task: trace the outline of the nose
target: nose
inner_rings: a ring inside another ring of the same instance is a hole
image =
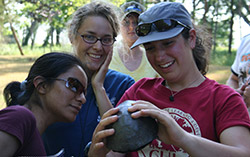
[[[163,61],[161,60],[163,59],[165,54],[165,50],[162,48],[158,48],[157,50],[156,48],[154,55],[155,53],[155,58],[157,62]]]
[[[93,48],[97,50],[98,50],[102,49],[102,45],[101,40],[97,40],[96,43],[93,44]]]
[[[77,94],[76,98],[77,100],[78,101],[82,103],[83,105],[86,101],[86,97],[85,97],[84,93],[80,93],[82,94]]]
[[[135,30],[135,29],[137,25],[137,23],[131,22],[130,21],[129,28],[131,30]]]

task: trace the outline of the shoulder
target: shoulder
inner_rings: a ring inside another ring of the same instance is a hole
[[[241,39],[244,40],[250,40],[250,34],[248,34],[246,35]]]
[[[163,78],[143,78],[139,80],[132,86],[137,88],[139,87],[142,88],[155,88],[161,85],[164,80]]]
[[[7,107],[0,111],[0,129],[9,133],[15,136],[22,142],[23,142],[24,138],[23,140],[24,135],[26,135],[30,134],[35,130],[36,126],[36,121],[34,116],[32,112],[28,109],[22,106],[16,105],[15,106],[11,106]]]
[[[241,46],[245,45],[250,44],[250,34],[249,34],[245,36],[241,39]]]
[[[225,94],[225,92],[234,94],[237,93],[234,89],[229,86],[224,84],[220,84],[214,80],[212,80],[208,78],[206,78],[206,80],[202,83],[203,85],[206,89],[210,89],[214,91],[220,92],[224,92]]]
[[[110,80],[117,80],[118,78],[119,82],[121,80],[130,81],[134,82],[134,79],[130,76],[126,74],[113,70],[109,69],[106,75],[106,79],[107,78]]]
[[[34,119],[34,115],[33,114],[30,110],[23,106],[17,105],[13,105],[15,106],[11,106],[7,107],[0,111],[0,115],[13,115],[13,119],[15,117],[18,117],[22,119]]]
[[[11,106],[7,107],[0,111],[0,124],[4,122],[4,123],[9,122],[11,125],[12,121],[13,123],[17,123],[18,121],[18,124],[28,126],[35,125],[33,124],[37,122],[36,121],[34,115],[30,110],[25,107],[18,105],[14,105],[16,106]]]

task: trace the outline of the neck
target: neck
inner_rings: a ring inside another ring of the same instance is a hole
[[[34,115],[36,120],[36,125],[41,135],[49,125],[55,122],[56,122],[55,116],[46,110],[45,106],[43,105],[44,103],[37,97],[39,96],[34,96],[34,94],[33,93],[30,99],[24,106],[30,109]]]
[[[27,107],[31,110],[35,117],[36,121],[36,126],[40,134],[42,134],[46,129],[49,125],[53,123],[52,118],[49,116],[48,116],[46,112],[44,112],[43,108],[42,108],[39,106],[32,104],[32,107]]]
[[[206,78],[202,75],[201,74],[197,75],[193,75],[197,77],[192,77],[189,79],[183,80],[182,82],[178,83],[173,83],[165,81],[165,86],[171,90],[172,91],[177,91],[177,92],[187,88],[196,87],[200,85],[205,79]]]

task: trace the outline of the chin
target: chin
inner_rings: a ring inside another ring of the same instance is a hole
[[[71,115],[67,117],[65,117],[64,122],[74,122],[76,118],[76,115]]]

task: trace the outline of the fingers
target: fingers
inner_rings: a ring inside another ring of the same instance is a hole
[[[114,134],[114,129],[110,128],[112,129],[107,129],[106,127],[111,124],[117,121],[118,120],[118,116],[113,114],[117,113],[119,110],[119,108],[113,108],[109,110],[105,113],[104,114],[100,122],[97,126],[94,132],[93,139],[93,141],[97,143],[98,142],[102,142],[105,137],[106,139],[106,137],[111,135]]]
[[[112,59],[112,57],[113,53],[112,48],[108,55],[104,63],[104,66],[108,67]]]

